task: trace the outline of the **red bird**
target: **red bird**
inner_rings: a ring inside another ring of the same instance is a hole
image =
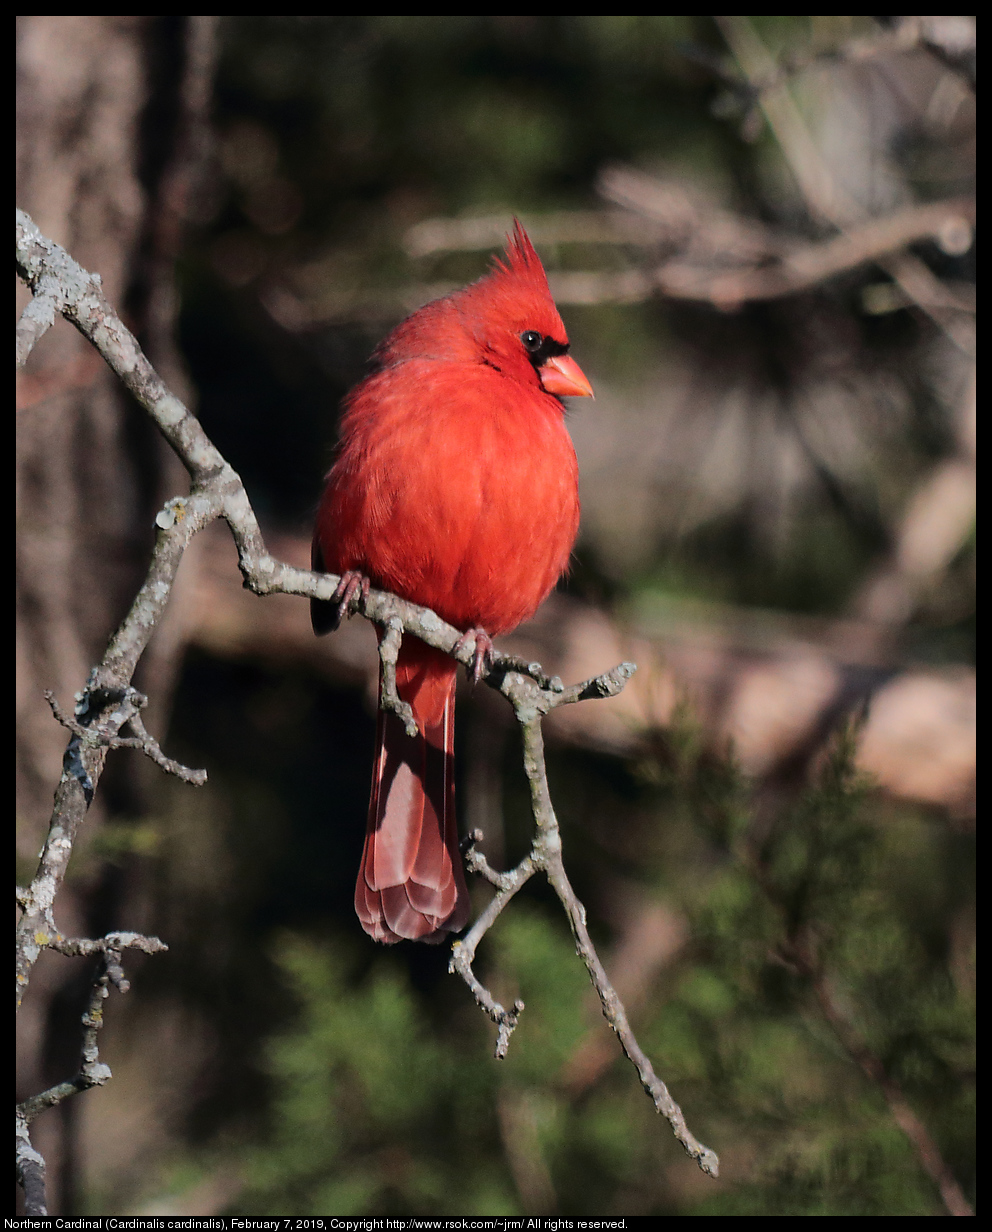
[[[336,628],[361,580],[429,608],[457,628],[478,633],[477,648],[531,616],[566,569],[579,521],[576,456],[564,422],[563,395],[592,396],[592,387],[574,360],[539,257],[518,221],[504,255],[480,281],[417,310],[384,339],[372,356],[373,370],[345,399],[339,449],[320,503],[313,542],[313,569],[344,575],[334,600],[311,602],[312,625],[318,634]],[[420,734],[410,738],[397,715],[379,709],[376,754],[365,844],[354,899],[365,932],[387,944],[406,938],[436,943],[466,924],[469,909],[454,812],[453,737],[456,661],[407,634],[397,664],[397,692],[411,706]]]

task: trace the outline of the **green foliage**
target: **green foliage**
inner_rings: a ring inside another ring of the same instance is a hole
[[[394,970],[379,964],[357,990],[351,987],[342,963],[327,951],[288,936],[280,941],[278,960],[302,1009],[296,1029],[272,1042],[268,1066],[276,1084],[273,1149],[256,1152],[250,1170],[250,1187],[240,1208],[251,1214],[291,1210],[304,1214],[400,1213],[407,1210],[478,1209],[480,1199],[507,1206],[505,1187],[487,1164],[486,1123],[477,1113],[490,1085],[484,1064],[471,1070],[445,1040],[433,1037],[410,990]],[[477,1157],[479,1165],[464,1176],[457,1165],[467,1152]]]
[[[508,1213],[516,1209],[513,1187],[500,1147],[496,1106],[501,1097],[501,1076],[513,1090],[525,1092],[561,1065],[580,1026],[574,983],[565,976],[534,990],[534,1028],[508,1068],[496,1065],[483,1021],[467,1008],[440,1031],[427,1024],[425,1011],[400,971],[384,958],[357,984],[330,950],[287,935],[279,941],[277,960],[301,1009],[293,1029],[271,1043],[267,1065],[275,1091],[272,1145],[253,1154],[249,1189],[238,1209],[252,1214],[293,1210],[303,1214]],[[523,959],[519,984],[529,992],[531,980],[565,968],[551,932],[524,914],[500,931],[500,948]]]
[[[710,1188],[689,1184],[691,1169],[620,1054],[590,1082],[580,1077],[587,1048],[610,1038],[560,915],[535,910],[525,894],[512,904],[483,946],[484,979],[504,1002],[520,996],[527,1006],[505,1062],[491,1059],[491,1028],[467,998],[440,1022],[391,951],[362,973],[328,948],[284,934],[275,951],[299,1013],[269,1047],[265,1066],[274,1092],[269,1133],[252,1154],[239,1214],[480,1214],[883,1215],[940,1215],[940,1201],[877,1084],[867,1078],[831,1027],[817,993],[821,982],[848,1028],[898,1083],[962,1179],[971,1167],[971,998],[950,971],[945,943],[959,906],[949,900],[946,881],[964,854],[934,820],[911,810],[882,809],[852,765],[853,736],[845,732],[826,756],[813,786],[783,810],[758,843],[743,781],[731,765],[706,756],[687,721],[673,733],[668,760],[640,802],[656,825],[689,823],[700,846],[682,844],[681,905],[691,918],[693,943],[634,1017],[635,1030],[699,1135],[723,1155],[724,1177]]]
[[[729,1167],[746,1139],[746,1183],[704,1201],[693,1214],[886,1214],[925,1215],[941,1213],[935,1194],[876,1084],[867,1080],[827,1021],[821,995],[845,1024],[847,1038],[868,1049],[907,1096],[963,1179],[974,1166],[970,1148],[962,1158],[962,1126],[972,1122],[973,996],[953,979],[945,948],[961,905],[935,904],[933,870],[956,863],[961,854],[943,826],[913,810],[881,808],[853,767],[853,731],[846,731],[831,749],[813,786],[780,813],[770,834],[723,829],[726,860],[687,897],[698,948],[673,997],[646,1037],[656,1055],[668,1057],[670,1079],[678,1090],[687,1078],[699,1081],[703,1098],[729,1129]],[[724,814],[739,808],[739,788],[723,769]],[[699,762],[697,782],[714,804],[714,767]]]

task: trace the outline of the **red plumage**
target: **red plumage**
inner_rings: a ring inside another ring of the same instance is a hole
[[[361,572],[376,586],[429,608],[458,628],[505,633],[533,614],[567,566],[579,519],[576,457],[564,423],[561,395],[593,392],[567,351],[568,341],[538,256],[518,222],[502,260],[494,259],[490,273],[469,287],[420,308],[391,332],[373,354],[374,372],[348,394],[341,423],[340,446],[319,506],[314,537],[314,568],[336,573]],[[467,923],[468,901],[455,823],[453,779],[454,661],[409,635],[403,641],[397,669],[398,692],[411,706],[421,732],[411,739],[396,715],[379,710],[376,757],[365,847],[356,890],[356,910],[367,933],[385,943],[407,938],[438,942]],[[321,633],[337,623],[337,609],[313,603],[314,628]]]

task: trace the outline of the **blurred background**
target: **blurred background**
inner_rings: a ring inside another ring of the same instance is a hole
[[[619,699],[565,708],[548,721],[549,767],[569,872],[640,1041],[701,1139],[722,1156],[720,1181],[706,1179],[670,1138],[603,1020],[553,896],[532,881],[487,937],[476,968],[498,998],[528,1005],[505,1062],[492,1059],[492,1029],[435,948],[372,946],[352,913],[374,738],[375,636],[361,620],[317,642],[303,601],[247,595],[226,529],[198,536],[137,680],[168,755],[209,771],[207,787],[187,787],[126,752],[112,758],[56,911],[66,935],[136,928],[164,938],[169,954],[125,959],[133,990],[108,1002],[100,1049],[115,1079],[39,1118],[33,1134],[49,1165],[51,1211],[62,1214],[535,1215],[935,1215],[968,1213],[974,1182],[974,226],[975,24],[974,17],[68,17],[18,18],[18,205],[103,283],[159,370],[243,478],[273,554],[306,565],[313,512],[334,445],[339,401],[379,339],[415,306],[481,275],[517,215],[535,240],[595,400],[568,412],[581,469],[583,520],[571,574],[531,624],[504,642],[572,682],[632,658],[640,670]],[[61,321],[34,352],[18,390],[18,880],[32,877],[66,743],[40,692],[70,701],[129,605],[146,568],[155,511],[186,477],[88,345]],[[499,697],[469,688],[459,700],[458,787],[462,828],[481,827],[490,862],[506,868],[527,850],[530,826],[517,732]],[[87,963],[45,954],[20,1017],[19,1078],[22,1098],[76,1072]]]

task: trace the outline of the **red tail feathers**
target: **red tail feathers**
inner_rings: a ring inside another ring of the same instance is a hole
[[[400,696],[411,704],[420,729],[416,737],[408,737],[401,719],[379,707],[375,764],[364,851],[356,885],[355,907],[363,927],[374,939],[389,944],[405,938],[437,943],[466,924],[470,905],[459,852],[454,803],[453,752],[456,665],[451,659],[409,637],[403,642],[397,667],[397,683]]]

